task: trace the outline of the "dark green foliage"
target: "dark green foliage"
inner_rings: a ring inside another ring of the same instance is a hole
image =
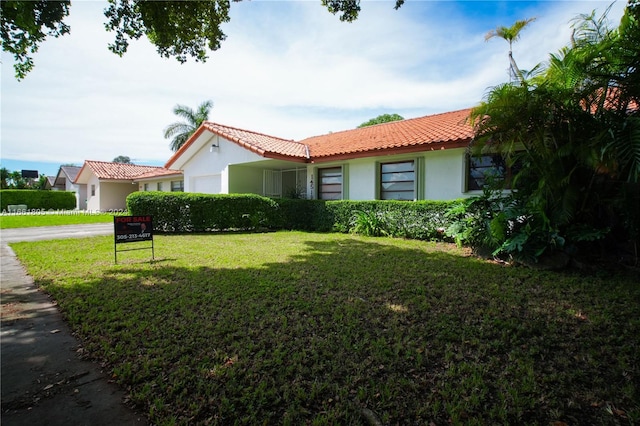
[[[103,25],[108,31],[115,31],[115,41],[107,47],[114,53],[120,56],[127,52],[130,40],[137,40],[144,36],[156,47],[158,54],[164,57],[173,57],[183,64],[189,57],[198,62],[204,62],[208,59],[207,52],[218,50],[226,37],[221,27],[230,20],[231,0],[163,1],[135,0],[108,0],[109,5],[104,11],[107,22]],[[69,15],[70,1],[48,1],[44,0],[22,1],[2,0],[1,21],[2,50],[14,55],[16,79],[21,80],[33,68],[34,64],[30,54],[37,52],[39,45],[48,36],[56,37],[69,33],[69,26],[62,21]],[[360,0],[322,0],[322,4],[333,14],[340,13],[340,20],[351,22],[357,19],[360,9]],[[395,9],[399,9],[405,0],[396,0]]]
[[[329,207],[334,210],[335,223],[334,228],[344,232],[349,231],[373,236],[384,235],[394,237],[425,240],[441,240],[445,236],[443,231],[447,226],[446,212],[460,201],[425,201],[412,202],[396,201],[344,201],[328,202]]]
[[[276,199],[275,201],[279,206],[279,220],[277,224],[278,228],[290,230],[296,230],[318,232],[328,232],[333,229],[335,221],[335,215],[333,210],[330,206],[331,202],[320,200],[292,199]]]
[[[8,189],[0,191],[0,196],[1,210],[6,211],[8,205],[26,205],[29,210],[39,209],[50,210],[48,209],[59,210],[67,210],[76,208],[76,200],[74,192],[64,191],[52,191],[30,190],[23,189],[17,190]]]
[[[355,232],[374,236],[385,235],[404,238],[427,240],[440,240],[445,238],[444,230],[448,225],[447,212],[457,201],[428,201],[408,202],[386,201],[331,201],[296,199],[271,199],[251,194],[238,195],[148,192],[136,192],[127,197],[127,207],[131,215],[154,215],[154,228],[166,232],[199,232],[235,229],[281,229],[317,232]],[[365,233],[366,219],[377,217],[379,232]],[[362,216],[361,226],[355,219],[358,215]]]
[[[109,20],[105,26],[107,30],[116,32],[115,42],[108,47],[111,51],[121,56],[126,52],[130,39],[138,39],[144,35],[155,45],[159,54],[164,57],[174,57],[183,64],[189,56],[203,63],[207,58],[207,48],[213,51],[217,50],[226,36],[221,29],[221,24],[229,21],[229,13],[230,1],[223,0],[189,1],[191,2],[175,1],[110,0],[110,5],[105,11],[105,15]]]
[[[69,26],[62,22],[68,15],[71,1],[48,1],[44,0],[32,1],[3,1],[1,3],[1,27],[0,32],[2,39],[2,50],[14,55],[15,64],[14,66],[16,78],[19,80],[25,77],[27,73],[31,71],[34,65],[30,55],[38,51],[39,44],[45,40],[47,36],[58,37],[69,32]]]
[[[359,128],[385,123],[402,120],[405,118],[397,114],[382,114],[363,123],[358,126]]]
[[[116,157],[113,160],[113,162],[120,163],[128,164],[132,164],[130,157],[121,155]]]
[[[575,23],[571,46],[550,57],[549,63],[537,67],[537,74],[529,78],[495,87],[471,114],[476,131],[473,146],[474,153],[501,153],[509,164],[520,164],[511,181],[512,194],[507,197],[484,198],[481,203],[490,202],[489,210],[467,211],[466,230],[453,230],[459,240],[470,240],[472,245],[493,247],[493,253],[522,256],[535,259],[561,248],[567,255],[615,255],[617,259],[628,258],[631,263],[638,263],[637,250],[640,236],[638,226],[638,206],[640,198],[640,127],[637,65],[639,54],[637,42],[640,38],[640,9],[637,2],[631,1],[618,29],[607,29],[605,15],[597,20],[593,14],[580,16]],[[493,186],[499,195],[502,187]]]
[[[328,11],[334,14],[340,14],[340,20],[344,22],[353,22],[357,19],[361,10],[360,4],[360,0],[322,0],[322,4],[327,7]],[[405,0],[396,0],[394,8],[397,10],[403,5]]]
[[[252,194],[212,194],[153,192],[137,192],[127,196],[127,205],[129,212],[133,215],[152,215],[154,219],[154,228],[159,231],[170,232],[199,232],[229,230],[241,230],[265,228],[272,228],[278,221],[278,205],[271,199]]]
[[[444,235],[443,231],[447,225],[446,213],[457,201],[423,201],[411,202],[389,201],[355,201],[347,200],[335,201],[282,199],[277,201],[280,206],[281,221],[279,227],[285,229],[324,232],[332,231],[343,232],[353,232],[373,236],[387,235],[394,237],[427,240],[442,239]],[[367,229],[376,229],[376,232],[368,232]]]

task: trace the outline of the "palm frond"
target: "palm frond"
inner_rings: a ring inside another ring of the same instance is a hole
[[[185,122],[176,122],[171,124],[165,128],[164,133],[165,139],[173,138],[170,146],[173,151],[177,151],[202,124],[204,122],[208,120],[208,116],[213,103],[210,99],[200,104],[195,111],[188,106],[177,104],[173,110],[174,114],[185,119]]]

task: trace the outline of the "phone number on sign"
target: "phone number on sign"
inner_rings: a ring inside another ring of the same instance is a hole
[[[149,238],[151,237],[151,233],[141,233],[139,234],[130,234],[118,235],[116,236],[117,240],[127,240],[132,239],[130,240]]]

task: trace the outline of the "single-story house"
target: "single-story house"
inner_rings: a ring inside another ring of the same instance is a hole
[[[118,211],[126,209],[126,197],[133,192],[146,189],[145,185],[154,184],[154,190],[162,190],[166,191],[179,190],[173,188],[181,188],[183,184],[176,184],[172,182],[182,182],[182,172],[178,170],[169,170],[162,167],[137,165],[129,163],[120,163],[86,160],[77,174],[73,184],[84,186],[86,197],[86,209],[96,211]]]
[[[483,178],[487,171],[502,173],[496,165],[492,156],[469,158],[467,151],[474,134],[469,120],[470,108],[327,134],[294,141],[206,121],[165,164],[165,168],[178,169],[184,172],[184,192],[219,193],[254,193],[271,197],[297,196],[314,199],[340,199],[363,200],[388,199],[411,200],[450,200],[478,193],[483,184]]]
[[[76,208],[82,210],[86,210],[86,186],[74,183],[78,173],[81,169],[81,167],[75,166],[61,166],[55,178],[51,190],[70,191],[75,192],[76,198]]]

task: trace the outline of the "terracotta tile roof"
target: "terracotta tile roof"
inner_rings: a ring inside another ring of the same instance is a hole
[[[473,136],[473,129],[468,120],[471,109],[466,109],[457,111],[386,123],[312,137],[305,139],[299,142],[309,146],[310,155],[313,160],[327,161],[333,158],[351,158],[375,155],[382,155],[397,152],[404,152],[423,151],[427,149],[440,149],[446,147],[467,146]]]
[[[206,130],[227,139],[266,158],[275,158],[293,161],[310,162],[398,153],[423,151],[427,149],[437,149],[467,146],[473,136],[473,129],[468,120],[471,109],[455,111],[371,126],[311,137],[300,141],[289,140],[206,121],[167,162],[164,167],[170,167],[195,141]]]
[[[86,160],[82,168],[78,173],[76,179],[81,176],[86,168],[89,168],[99,180],[131,180],[136,179],[143,175],[150,177],[150,175],[156,173],[161,176],[169,169],[153,166],[146,166],[124,163],[106,162],[100,161]],[[170,170],[171,174],[173,174],[177,171],[174,170]]]
[[[160,178],[174,176],[183,176],[183,172],[180,170],[175,170],[163,168],[158,168],[158,170],[153,170],[142,174],[135,177],[134,180],[139,180],[156,178]]]
[[[238,144],[256,153],[265,157],[295,157],[303,159],[307,158],[306,148],[303,144],[290,140],[284,139],[255,132],[222,125],[210,122],[206,122],[202,124],[206,129]]]
[[[295,141],[272,136],[257,132],[246,130],[211,122],[204,122],[198,129],[183,145],[179,150],[175,152],[165,165],[165,167],[170,167],[197,139],[205,130],[234,142],[241,146],[262,156],[268,158],[278,158],[290,160],[306,161],[307,157],[307,147]]]

